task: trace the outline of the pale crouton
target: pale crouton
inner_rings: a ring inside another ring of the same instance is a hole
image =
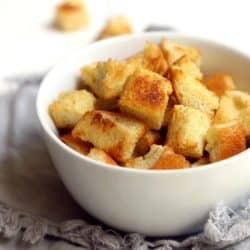
[[[209,157],[205,156],[203,156],[203,157],[199,159],[193,163],[192,162],[191,167],[197,167],[211,163],[209,161]]]
[[[174,92],[177,100],[180,104],[198,109],[211,115],[213,115],[214,111],[218,108],[219,104],[219,99],[213,92],[208,90],[201,82],[197,80],[188,74],[179,69],[180,68],[173,67],[171,71],[171,75],[173,83]]]
[[[248,93],[240,91],[234,90],[232,91],[226,91],[224,95],[221,97],[220,102],[219,108],[216,113],[214,121],[215,124],[225,123],[226,122],[234,120],[238,120],[242,125],[248,137],[250,134],[250,123],[249,125],[250,117],[250,96]]]
[[[87,156],[95,160],[103,162],[109,164],[114,165],[118,165],[106,152],[100,149],[96,148],[92,148],[88,154]]]
[[[140,52],[131,57],[127,59],[127,61],[136,65],[139,65],[145,68],[161,75],[165,74],[168,68],[168,65],[160,48],[157,44],[151,43],[147,43],[145,47],[143,52]]]
[[[126,16],[118,15],[116,16],[114,16],[108,19],[105,25],[105,26],[100,33],[97,39],[102,39],[110,37],[115,36],[132,33],[133,31],[132,25],[131,24],[129,20]]]
[[[160,134],[154,131],[149,130],[149,131],[146,132],[138,142],[136,146],[135,150],[139,155],[143,155],[147,153],[149,150],[151,146],[151,145],[160,143],[161,141],[161,139]]]
[[[157,74],[152,72],[141,68],[136,70],[134,74],[129,78],[125,86],[120,99],[119,104],[121,111],[129,114],[141,120],[147,124],[150,128],[155,129],[160,129],[162,124],[169,97],[172,91],[171,83],[166,79]]]
[[[89,86],[92,91],[100,98],[105,99],[113,99],[119,97],[125,83],[127,79],[135,70],[135,66],[126,62],[109,59],[109,60],[97,63],[96,68],[93,64],[92,68],[85,67],[81,68],[83,80],[85,80],[85,84]],[[89,78],[90,79],[86,79],[86,77]],[[95,81],[92,79],[96,79]]]
[[[70,1],[68,0],[59,5],[56,10],[56,18],[55,22],[58,28],[59,28],[65,31],[73,31],[85,27],[89,24],[89,14],[87,9],[83,1]]]
[[[99,148],[103,150],[116,160],[123,162],[130,158],[138,141],[143,135],[146,131],[146,128],[144,124],[132,118],[119,114],[111,112],[105,111],[98,111],[96,110],[91,112],[86,113],[79,121],[76,125],[72,132],[73,136],[92,143],[94,146]]]
[[[208,77],[203,80],[204,85],[210,90],[214,92],[219,96],[221,96],[228,90],[232,90],[236,89],[236,87],[233,80],[231,76],[225,73],[219,72],[221,73],[217,73]]]
[[[209,153],[209,157],[211,162],[219,161],[227,158],[237,154],[241,152],[246,149],[246,140],[245,133],[241,125],[236,121],[232,121],[232,122],[221,124],[214,125],[209,128],[207,135],[207,144],[206,149]]]
[[[160,43],[160,46],[167,61],[169,65],[171,65],[179,59],[184,56],[187,56],[194,62],[198,65],[200,65],[201,58],[201,54],[199,50],[195,48],[189,47],[172,42],[167,39],[162,39]]]
[[[96,100],[94,96],[89,92],[85,90],[72,90],[70,91],[66,91],[61,93],[55,101],[51,104],[50,103],[49,110],[50,114],[57,128],[72,128],[77,122],[83,114],[94,109]]]
[[[184,156],[176,154],[171,150],[170,151],[168,147],[159,145],[152,145],[149,152],[145,155],[144,156],[131,159],[126,163],[126,167],[136,168],[143,169],[176,169],[185,168],[190,166],[190,163],[186,160]]]
[[[81,74],[81,78],[84,84],[90,88],[90,89],[94,88],[94,86],[97,80],[97,64],[96,62],[83,66],[80,70]]]
[[[186,106],[180,105],[175,105],[173,110],[173,114],[168,128],[167,139],[167,145],[174,149],[175,152],[190,157],[199,158],[203,155],[203,151],[205,146],[205,140],[208,129],[210,125],[210,119],[208,115],[204,113],[199,110]]]
[[[81,153],[82,154],[87,155],[89,152],[91,148],[91,144],[87,142],[85,142],[77,138],[75,138],[70,134],[72,133],[68,133],[63,135],[59,137],[63,142],[73,149]]]

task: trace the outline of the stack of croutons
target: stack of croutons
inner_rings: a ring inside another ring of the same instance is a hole
[[[114,165],[119,165],[131,168],[148,169],[178,169],[198,166],[212,162],[219,161],[237,154],[246,149],[246,139],[250,134],[250,94],[237,90],[231,76],[224,73],[218,73],[204,78],[200,69],[201,55],[198,49],[176,44],[164,38],[159,44],[147,43],[144,50],[121,61],[110,59],[81,67],[82,84],[80,89],[64,92],[49,107],[50,114],[57,128],[65,133],[61,135],[62,141],[75,150],[93,159]]]

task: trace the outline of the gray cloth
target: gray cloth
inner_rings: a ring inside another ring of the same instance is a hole
[[[189,236],[183,239],[150,239],[136,233],[124,234],[108,228],[92,218],[75,204],[59,179],[44,145],[39,135],[39,126],[35,111],[35,99],[41,76],[31,76],[6,79],[8,90],[0,96],[0,114],[1,120],[0,137],[0,231],[3,236],[0,249],[21,249],[32,249],[36,250],[45,249],[55,250],[59,249],[66,250],[91,249],[102,250],[106,249],[121,250],[133,249],[138,250],[145,250],[154,249],[161,250],[184,249],[250,249],[250,240],[246,239],[250,236],[250,202],[241,205],[236,212],[220,203],[216,209],[210,213],[209,218],[202,232],[196,235]]]

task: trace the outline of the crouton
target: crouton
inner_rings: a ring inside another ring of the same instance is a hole
[[[171,65],[179,59],[184,56],[187,56],[194,62],[198,65],[200,65],[201,58],[201,54],[199,50],[195,48],[189,47],[172,42],[165,38],[161,40],[160,45],[160,46],[167,61],[169,65]]]
[[[59,5],[56,10],[56,18],[55,22],[58,28],[65,31],[73,31],[85,27],[89,24],[89,14],[87,9],[83,1],[74,1],[70,0],[72,1],[66,1]]]
[[[203,156],[203,157],[199,159],[193,163],[192,162],[191,167],[197,167],[211,163],[209,161],[209,157],[205,156]]]
[[[231,76],[225,73],[219,72],[204,79],[203,82],[206,87],[210,90],[217,94],[218,96],[222,96],[227,90],[232,90],[236,89],[236,87],[233,80]]]
[[[149,128],[156,129],[160,129],[163,121],[166,108],[168,102],[169,96],[172,92],[171,83],[166,79],[157,74],[152,72],[145,69],[139,68],[135,72],[128,80],[121,95],[119,102],[119,106],[121,111],[129,114],[141,120],[147,124]]]
[[[97,64],[96,62],[83,66],[80,70],[81,74],[81,78],[84,84],[90,88],[91,89],[93,89],[95,84],[97,80]]]
[[[88,154],[87,156],[95,160],[103,162],[109,164],[114,165],[118,165],[106,152],[100,149],[96,148],[92,148]]]
[[[246,148],[246,139],[244,130],[240,124],[236,121],[232,121],[232,122],[221,124],[217,124],[210,127],[207,134],[207,144],[206,149],[209,153],[209,158],[211,162],[219,161],[227,158],[237,154],[245,150]]]
[[[99,111],[95,110],[87,113],[83,116],[76,125],[72,132],[73,136],[92,143],[94,146],[103,150],[116,160],[122,162],[128,160],[131,156],[139,139],[143,136],[146,131],[145,125],[135,119],[119,114],[113,112],[103,111]]]
[[[109,59],[109,60],[97,63],[96,67],[95,69],[93,64],[92,68],[86,67],[82,67],[82,76],[85,81],[86,85],[88,85],[93,92],[100,98],[105,99],[113,99],[119,97],[125,83],[127,79],[135,70],[135,66],[126,62]],[[92,79],[96,79],[95,81]]]
[[[174,93],[178,102],[183,105],[192,107],[198,109],[211,115],[213,115],[215,110],[219,107],[219,99],[213,92],[208,90],[201,82],[197,80],[188,74],[179,69],[180,68],[173,67],[171,71],[171,77],[172,77]]]
[[[139,155],[143,155],[147,153],[149,150],[151,145],[160,143],[161,141],[161,139],[160,134],[154,131],[149,130],[149,131],[146,132],[138,142],[136,146],[135,150]]]
[[[96,100],[94,96],[89,92],[85,90],[72,90],[70,91],[66,91],[61,93],[58,97],[49,107],[49,112],[57,128],[72,128],[77,122],[83,114],[94,109]]]
[[[75,138],[70,134],[72,133],[68,133],[61,136],[60,137],[61,140],[70,147],[75,150],[79,152],[84,155],[87,155],[89,152],[91,148],[91,144],[87,142],[85,142],[77,138]]]
[[[247,93],[241,91],[235,90],[231,90],[233,91],[226,91],[224,95],[221,97],[219,107],[215,115],[214,122],[215,124],[219,124],[228,122],[234,120],[238,120],[242,125],[245,131],[247,136],[249,136],[250,134],[250,123],[249,125],[250,117],[250,95]]]
[[[109,37],[116,36],[124,34],[128,34],[133,32],[132,26],[129,20],[126,16],[118,15],[116,16],[114,16],[107,20],[107,21],[104,28],[103,29],[100,33],[97,39],[100,40],[100,39],[104,39]]]
[[[149,152],[145,155],[144,156],[129,160],[126,164],[126,167],[145,169],[176,169],[185,168],[190,166],[190,163],[186,160],[184,156],[176,154],[171,150],[168,149],[168,147],[159,145],[152,145]]]
[[[206,113],[200,112],[202,111],[187,106],[179,105],[175,105],[173,110],[173,114],[168,128],[167,139],[167,145],[174,149],[175,152],[189,157],[198,158],[202,157],[205,144],[205,140],[207,132],[211,122],[209,117]]]
[[[177,103],[177,101],[174,95],[172,95],[174,94],[170,95],[166,111],[165,112],[164,118],[163,120],[162,127],[168,126],[169,123],[171,119],[173,113],[173,109],[174,107]]]
[[[133,56],[127,59],[127,61],[136,65],[139,65],[145,68],[161,75],[165,75],[166,71],[167,71],[168,67],[167,61],[166,61],[160,48],[157,44],[151,43],[147,43],[145,47],[143,52],[140,52]]]

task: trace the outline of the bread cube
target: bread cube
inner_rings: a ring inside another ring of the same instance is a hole
[[[201,54],[199,50],[198,49],[182,45],[172,42],[165,38],[161,40],[160,45],[160,46],[167,61],[169,65],[171,65],[177,61],[179,59],[184,56],[187,56],[194,62],[198,65],[200,65],[201,58]]]
[[[204,113],[197,109],[192,108],[187,106],[179,105],[175,105],[173,110],[173,114],[168,128],[167,139],[167,145],[173,148],[174,152],[179,153],[177,154],[182,154],[189,157],[198,158],[202,157],[205,145],[206,134],[211,122],[209,116],[205,113]]]
[[[59,5],[56,10],[56,21],[55,21],[58,28],[65,31],[74,31],[87,26],[89,23],[89,14],[87,9],[83,1],[74,1],[70,0],[72,1],[66,1]]]
[[[213,115],[215,110],[218,108],[219,104],[219,99],[213,92],[208,90],[201,82],[197,80],[188,74],[184,72],[178,68],[172,68],[171,73],[173,75],[171,75],[173,83],[174,92],[177,100],[180,104],[198,109],[211,115]]]
[[[162,124],[169,97],[172,91],[171,83],[166,79],[157,74],[152,72],[145,69],[139,68],[135,72],[128,80],[121,95],[119,102],[119,106],[121,111],[131,115],[141,120],[147,124],[149,128],[156,129],[160,129]]]
[[[246,139],[244,130],[241,125],[241,124],[236,121],[226,123],[222,124],[217,124],[210,127],[207,134],[207,144],[206,149],[209,153],[209,158],[211,162],[214,162],[222,160],[237,154],[241,152],[246,149]]]
[[[206,87],[210,90],[217,94],[218,96],[222,96],[227,90],[232,90],[236,89],[236,87],[233,80],[231,76],[225,73],[219,72],[204,79],[203,82]]]
[[[147,153],[149,150],[151,146],[151,145],[160,143],[161,141],[161,139],[160,134],[154,131],[148,130],[142,137],[138,142],[136,146],[135,150],[139,155],[143,155]]]
[[[95,84],[96,84],[98,72],[97,69],[97,62],[86,65],[80,68],[81,75],[81,78],[84,84],[90,88],[91,89],[93,89]]]
[[[94,96],[89,92],[85,90],[69,90],[71,91],[66,91],[61,93],[58,97],[49,107],[49,112],[57,128],[72,128],[77,122],[83,114],[94,109],[96,100]]]
[[[106,152],[100,149],[96,148],[92,148],[88,154],[87,156],[97,161],[99,161],[109,164],[114,165],[118,165]]]
[[[174,94],[170,95],[166,111],[165,112],[164,118],[163,121],[162,127],[164,127],[168,126],[169,122],[170,123],[173,112],[173,109],[174,107],[177,103],[177,101],[174,95],[172,95]]]
[[[100,111],[96,110],[87,113],[82,117],[76,125],[72,132],[73,136],[81,139],[81,140],[90,142],[96,147],[103,150],[117,161],[123,162],[131,158],[132,154],[139,139],[143,136],[146,131],[145,125],[135,119],[117,113],[105,111]]]
[[[70,134],[72,133],[66,133],[68,134],[63,134],[60,138],[63,142],[73,149],[84,155],[87,155],[92,147],[90,143],[86,142],[83,141],[77,138],[75,138]]]

